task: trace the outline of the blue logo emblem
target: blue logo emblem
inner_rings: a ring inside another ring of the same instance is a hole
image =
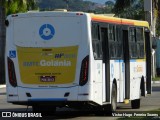
[[[39,34],[41,38],[45,40],[49,40],[52,39],[55,33],[55,30],[53,26],[49,24],[45,24],[41,26],[39,30]]]
[[[15,50],[11,50],[10,52],[9,50],[9,57],[12,58],[16,58],[16,51]]]

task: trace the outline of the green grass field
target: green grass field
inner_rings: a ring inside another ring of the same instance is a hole
[[[160,81],[160,77],[156,77],[151,79],[153,80],[151,81]]]

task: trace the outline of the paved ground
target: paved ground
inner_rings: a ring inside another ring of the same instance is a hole
[[[138,112],[149,111],[153,110],[158,109],[160,108],[160,83],[155,83],[151,86],[153,86],[152,91],[152,95],[144,98],[142,98],[141,103],[141,108],[139,109],[131,109],[131,105],[130,104],[126,105],[122,104],[119,104],[118,107],[117,111],[120,112]],[[104,120],[108,119],[111,120],[115,120],[118,118],[116,117],[110,117],[102,116],[98,116],[92,113],[81,112],[77,112],[73,110],[64,108],[58,108],[58,109],[55,116],[54,115],[54,119],[64,120],[69,119],[75,120],[79,119],[79,120],[83,119],[88,120]],[[5,86],[0,86],[0,112],[9,111],[15,112],[15,111],[19,112],[17,111],[32,111],[32,107],[27,108],[26,106],[16,105],[11,104],[6,102],[6,90]],[[12,118],[16,120],[18,119]],[[160,119],[159,117],[158,119]]]

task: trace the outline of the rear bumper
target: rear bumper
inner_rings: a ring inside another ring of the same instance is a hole
[[[59,87],[51,88],[34,88],[20,87],[16,87],[16,90],[15,89],[15,88],[10,87],[10,88],[7,93],[7,98],[8,102],[32,102],[39,101],[37,102],[46,101],[48,102],[53,101],[77,101],[78,97],[77,98],[78,92],[78,86],[72,86],[70,87],[65,87],[57,88]],[[11,92],[13,91],[17,91],[16,93]],[[13,98],[14,96],[14,100]]]
[[[20,87],[16,87],[16,90],[14,90],[15,88],[10,87],[10,91],[7,92],[7,98],[8,102],[15,104],[24,105],[42,104],[51,104],[61,106],[69,104],[82,103],[90,102],[95,100],[91,99],[91,95],[89,91],[90,86],[86,86],[88,85],[82,87],[80,86],[63,87],[45,88],[34,88]],[[12,91],[17,91],[14,96],[10,95],[12,94]]]
[[[32,106],[36,105],[45,106],[49,106],[62,107],[77,108],[75,109],[90,108],[98,107],[102,106],[92,101],[28,101],[26,102],[10,102],[17,105],[25,105]]]

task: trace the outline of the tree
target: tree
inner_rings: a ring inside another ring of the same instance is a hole
[[[0,0],[0,6],[3,7],[4,7],[5,3],[5,0]]]
[[[128,18],[136,19],[141,20],[145,20],[145,16],[143,15],[145,15],[143,7],[144,1],[145,0],[116,0],[116,2],[114,8],[114,13],[118,16]],[[153,15],[153,19],[152,17],[153,23],[152,23],[155,27],[156,25],[156,35],[160,36],[160,0],[152,0],[152,3],[153,7],[152,5],[153,11],[152,9]]]
[[[135,19],[140,20],[144,20],[145,15],[144,13],[143,4],[143,0],[130,1],[128,4],[124,2],[126,4],[122,4],[123,2],[122,3],[118,2],[120,0],[117,0],[115,5],[114,8],[114,12],[117,16],[125,18]],[[119,8],[116,7],[119,6]],[[126,0],[122,0],[124,1]]]
[[[160,36],[160,0],[158,0],[157,4],[156,8],[157,6],[157,19],[156,32],[157,36]]]
[[[131,5],[132,4],[136,1],[134,0],[116,0],[116,2],[114,8],[114,12],[117,14],[119,14],[125,10],[123,9],[130,7]]]
[[[0,0],[0,25],[1,23],[0,30],[0,61],[1,65],[0,70],[0,75],[1,77],[0,84],[4,84],[5,82],[5,69],[4,62],[5,64],[4,59],[5,43],[6,37],[6,28],[4,23],[6,16],[7,15],[20,12],[25,12],[27,11],[27,7],[25,1],[23,0]]]
[[[5,31],[6,33],[5,28],[4,22],[5,20],[5,9],[4,4],[5,6],[5,0],[0,0],[0,25],[1,23],[0,28],[0,64],[1,62],[0,73],[1,79],[0,80],[0,84],[4,84],[5,82],[5,67],[4,64],[5,66],[4,58],[5,44]]]
[[[27,10],[29,11],[30,10],[34,10],[38,9],[38,7],[34,0],[26,0]]]
[[[25,12],[26,10],[26,6],[23,1],[24,0],[9,0],[7,1],[6,2],[6,6],[5,4],[6,9],[6,13],[7,15],[12,14],[14,14],[20,12]]]
[[[28,10],[34,10],[38,8],[34,0],[0,0],[0,6],[5,8],[6,14],[6,15],[22,12],[26,12]]]

